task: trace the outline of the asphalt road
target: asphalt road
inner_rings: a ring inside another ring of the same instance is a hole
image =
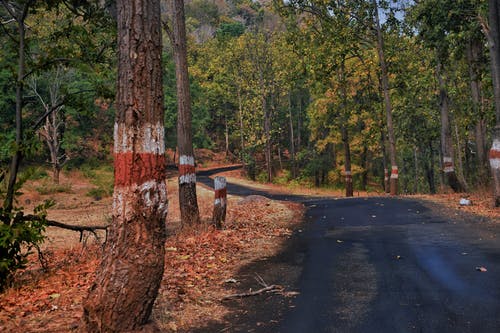
[[[303,268],[295,287],[300,293],[280,316],[281,320],[273,327],[254,327],[253,332],[313,333],[324,332],[500,332],[500,244],[497,225],[470,217],[464,218],[459,211],[447,215],[439,214],[419,201],[384,197],[343,199],[298,197],[282,195],[275,195],[230,184],[227,193],[241,195],[258,194],[282,200],[302,201],[307,207],[307,219],[304,230],[295,237],[300,246],[290,247],[287,257],[293,257]],[[200,174],[199,181],[209,184],[208,174]],[[478,271],[476,267],[485,267],[487,272]]]

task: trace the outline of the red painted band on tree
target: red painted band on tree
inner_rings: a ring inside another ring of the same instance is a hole
[[[179,174],[180,175],[194,174],[195,172],[195,167],[192,165],[185,164],[181,164],[178,166]]]
[[[114,182],[115,186],[128,186],[134,184],[141,184],[152,180],[163,181],[166,176],[166,160],[164,155],[159,155],[151,153],[134,153],[129,152],[125,153],[119,153],[114,156],[115,175],[115,180]]]
[[[221,189],[219,189],[215,190],[215,199],[226,198],[227,194],[227,189],[225,188]]]
[[[489,152],[489,159],[500,159],[500,150],[491,149]]]

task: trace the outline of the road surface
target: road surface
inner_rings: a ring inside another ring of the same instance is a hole
[[[500,332],[500,243],[497,237],[500,228],[491,222],[463,216],[459,210],[444,217],[419,201],[384,197],[342,199],[301,197],[271,194],[230,184],[227,193],[242,195],[256,194],[265,195],[274,199],[301,201],[307,206],[305,229],[297,231],[291,245],[274,261],[284,260],[301,266],[301,275],[292,287],[300,293],[294,300],[258,305],[258,299],[247,305],[259,308],[250,318],[238,315],[230,319],[242,321],[227,331],[238,332],[281,332],[285,333],[346,332],[475,332]],[[261,315],[265,322],[273,312],[280,320],[255,326]],[[209,184],[208,174],[200,174],[199,181]],[[275,306],[281,306],[279,313],[274,310]],[[485,272],[479,271],[479,267],[486,268]]]

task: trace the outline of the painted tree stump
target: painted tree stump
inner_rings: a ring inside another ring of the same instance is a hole
[[[226,214],[227,199],[226,178],[218,176],[214,180],[214,185],[215,195],[213,215],[212,222],[218,229],[222,229],[222,223],[225,222]]]

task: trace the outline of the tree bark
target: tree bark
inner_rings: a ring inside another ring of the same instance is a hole
[[[480,39],[476,38],[470,40],[467,45],[467,59],[469,70],[471,95],[473,112],[476,118],[476,122],[474,131],[477,155],[477,160],[479,169],[477,173],[481,182],[485,182],[487,173],[487,157],[486,155],[484,129],[485,123],[482,104],[482,96],[479,64],[483,48]]]
[[[214,196],[215,196],[213,213],[212,222],[217,229],[222,229],[223,223],[225,222],[227,205],[227,190],[226,186],[227,182],[225,177],[216,176],[214,179]]]
[[[291,164],[291,175],[294,180],[297,176],[296,172],[295,151],[295,140],[294,135],[293,116],[292,109],[291,92],[289,92],[288,97],[289,118],[290,134],[290,142]]]
[[[342,135],[342,139],[344,147],[345,165],[344,164],[345,184],[345,189],[346,197],[353,197],[353,184],[351,168],[351,158],[349,141],[347,127],[346,129],[346,124],[343,124],[341,129]]]
[[[173,0],[173,23],[174,55],[176,67],[177,98],[178,104],[177,136],[179,151],[179,201],[181,217],[181,222],[183,226],[194,225],[200,223],[199,210],[197,201],[195,163],[193,146],[192,141],[192,126],[191,103],[187,55],[186,30],[185,25],[184,0]]]
[[[389,151],[391,167],[390,186],[390,195],[398,195],[398,170],[396,154],[396,145],[392,115],[392,106],[390,96],[388,73],[387,65],[385,60],[384,47],[384,41],[380,25],[377,2],[376,0],[372,0],[374,8],[375,29],[377,36],[377,43],[376,43],[381,71],[381,79],[386,116],[389,144]]]
[[[489,0],[489,33],[487,30],[487,36],[490,50],[491,66],[491,70],[493,82],[496,117],[496,125],[493,131],[493,142],[489,154],[489,159],[493,181],[494,201],[495,207],[500,207],[500,5],[497,0]]]
[[[449,99],[445,82],[442,71],[442,65],[439,59],[437,64],[436,73],[439,85],[439,103],[441,118],[441,141],[442,163],[443,171],[447,182],[454,192],[464,192],[464,187],[460,182],[457,176],[454,165],[454,160],[453,143],[451,133],[451,129],[449,117]]]
[[[83,324],[86,332],[114,332],[155,331],[155,325],[148,322],[163,277],[165,249],[164,244],[166,236],[165,225],[167,210],[167,199],[163,115],[162,69],[161,57],[160,0],[117,0],[118,19],[118,72],[116,106],[117,111],[114,129],[114,164],[115,170],[112,221],[102,261],[96,272],[96,277],[84,302]]]
[[[22,149],[23,141],[23,127],[22,112],[24,105],[23,95],[24,91],[25,61],[26,33],[25,21],[30,7],[33,1],[26,1],[20,13],[11,13],[17,24],[19,34],[18,57],[18,66],[16,86],[16,96],[15,119],[16,126],[15,145],[15,152],[10,164],[8,185],[4,204],[4,208],[7,212],[12,211],[15,192],[15,187],[20,164],[23,157]],[[4,6],[8,6],[8,4],[3,3]]]

